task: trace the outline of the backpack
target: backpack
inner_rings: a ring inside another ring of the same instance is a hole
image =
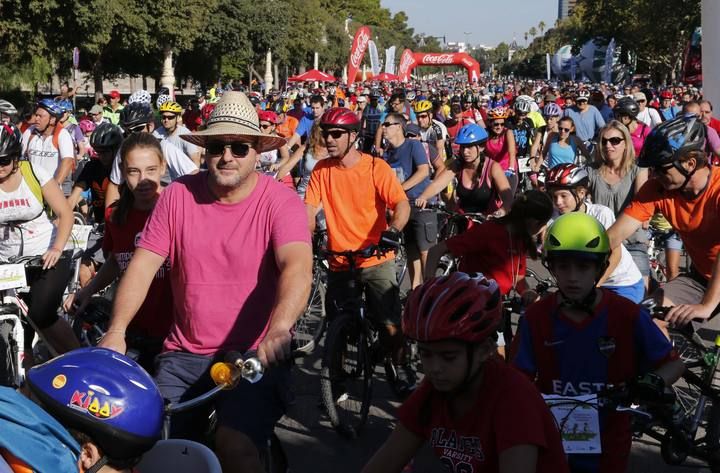
[[[52,143],[54,148],[59,151],[59,135],[61,131],[64,127],[61,123],[57,123],[54,130],[52,139]],[[30,148],[30,144],[37,135],[31,132],[28,142],[26,153]]]
[[[42,187],[33,169],[32,163],[26,159],[22,159],[18,161],[19,169],[24,180],[35,197],[42,205],[45,212],[51,217],[52,212],[48,204],[44,199],[42,192]]]

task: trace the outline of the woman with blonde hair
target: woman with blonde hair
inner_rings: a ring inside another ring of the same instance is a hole
[[[600,130],[598,137],[598,144],[594,150],[593,160],[588,167],[590,193],[593,203],[600,204],[608,207],[618,216],[629,203],[635,194],[647,180],[648,176],[647,170],[636,165],[636,157],[631,136],[627,127],[617,120],[613,120]],[[647,249],[647,234],[642,228],[625,241],[625,245],[642,274],[647,289],[649,269]]]

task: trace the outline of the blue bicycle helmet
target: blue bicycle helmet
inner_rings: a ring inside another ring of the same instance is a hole
[[[474,123],[470,123],[461,128],[456,137],[454,143],[462,146],[479,145],[484,143],[488,140],[488,135],[485,129]]]
[[[74,107],[72,101],[67,99],[56,101],[59,105],[63,112],[68,112],[72,113],[74,109]]]
[[[64,111],[59,102],[48,98],[42,99],[37,103],[37,108],[43,108],[52,116],[59,118],[63,115]]]
[[[82,348],[67,353],[29,370],[27,376],[28,386],[46,410],[67,428],[75,429],[91,437],[107,458],[121,460],[139,457],[151,448],[161,436],[164,404],[158,388],[151,377],[137,363],[126,356],[105,348]]]
[[[504,87],[502,86],[496,86],[494,90],[495,93],[501,93],[501,94],[505,92]]]
[[[674,120],[665,121],[652,130],[645,140],[638,162],[639,167],[653,167],[664,166],[677,163],[680,156],[692,151],[700,151],[704,149],[706,136],[705,125],[693,114],[677,116]],[[684,174],[684,169],[680,166],[675,166]]]

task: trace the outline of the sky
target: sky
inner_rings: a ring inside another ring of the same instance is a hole
[[[415,33],[423,33],[430,36],[446,36],[448,42],[467,42],[473,45],[481,44],[494,47],[501,42],[510,42],[515,34],[519,45],[524,45],[524,35],[532,26],[536,27],[542,19],[549,28],[557,21],[558,0],[381,0],[381,5],[394,13],[401,11],[407,13],[409,26],[415,29]]]

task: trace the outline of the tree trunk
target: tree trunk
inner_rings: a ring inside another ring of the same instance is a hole
[[[170,96],[174,101],[175,93],[175,82],[173,62],[172,60],[173,56],[173,52],[170,46],[166,45],[163,49],[163,62],[162,71],[160,79],[160,85],[168,88]]]

